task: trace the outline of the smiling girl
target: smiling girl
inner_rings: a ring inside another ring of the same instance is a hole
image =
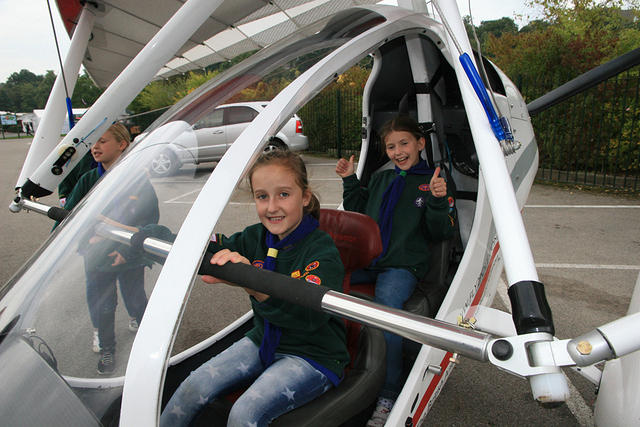
[[[349,359],[343,321],[324,313],[315,312],[247,288],[254,314],[254,327],[239,341],[192,372],[172,396],[161,415],[161,426],[187,426],[205,406],[215,399],[248,384],[248,388],[236,401],[229,414],[227,426],[265,426],[277,417],[312,400],[339,383]],[[214,253],[211,264],[223,265],[228,262],[249,264],[341,291],[344,271],[338,252],[330,236],[318,229],[319,201],[309,189],[305,165],[299,156],[288,151],[277,150],[261,156],[249,171],[248,178],[260,222],[228,237],[218,234],[213,237],[208,250]],[[214,284],[221,281],[211,276],[203,276],[203,281]]]
[[[439,176],[440,168],[430,169],[420,155],[425,146],[425,139],[417,123],[407,116],[399,116],[384,124],[380,131],[380,137],[386,154],[395,167],[372,174],[368,187],[363,187],[355,174],[354,157],[339,160],[336,166],[336,172],[343,180],[344,209],[365,213],[378,222],[383,248],[381,255],[366,269],[353,272],[350,283],[375,283],[375,302],[401,309],[412,293],[418,280],[426,275],[429,264],[429,242],[443,240],[452,236],[454,229],[453,198],[448,195],[446,181]],[[367,426],[379,426],[383,425],[402,387],[402,338],[386,331],[384,335],[387,346],[386,361],[386,380],[379,398],[377,407]]]

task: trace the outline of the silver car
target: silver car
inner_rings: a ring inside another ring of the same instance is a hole
[[[269,102],[244,102],[221,105],[205,117],[196,122],[192,127],[196,138],[188,143],[176,143],[169,145],[167,149],[154,158],[151,164],[151,173],[155,176],[169,176],[173,174],[184,164],[189,163],[195,164],[219,160],[240,134],[257,115],[267,106]],[[282,149],[288,149],[294,151],[300,151],[308,148],[308,139],[303,133],[301,119],[295,114],[276,135],[272,136],[265,150]]]

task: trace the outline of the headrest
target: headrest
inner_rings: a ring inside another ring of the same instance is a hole
[[[346,271],[351,271],[369,266],[372,260],[382,252],[382,245],[378,225],[371,217],[355,212],[332,209],[320,209],[320,228],[331,236],[339,252]]]

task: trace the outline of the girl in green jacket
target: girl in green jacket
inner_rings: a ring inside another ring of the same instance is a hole
[[[372,175],[368,187],[363,187],[355,174],[354,158],[338,160],[335,171],[343,180],[344,209],[367,214],[378,222],[383,248],[381,255],[366,269],[352,272],[351,283],[375,283],[375,302],[401,309],[412,293],[418,280],[426,274],[429,263],[429,242],[447,239],[453,235],[454,228],[453,199],[448,193],[446,181],[440,175],[440,168],[430,169],[421,157],[421,152],[425,146],[425,139],[417,123],[408,116],[399,116],[384,124],[380,131],[380,137],[386,154],[395,167],[377,172]],[[402,337],[385,331],[386,351],[386,380],[375,410],[367,425],[371,427],[382,426],[402,388]]]
[[[266,426],[275,418],[314,399],[339,383],[349,359],[343,321],[328,314],[313,311],[250,289],[245,289],[250,298],[254,314],[254,327],[239,341],[198,368],[181,384],[165,407],[159,423],[163,426],[189,425],[201,409],[214,399],[248,384],[248,388],[232,406],[227,426]],[[239,262],[275,271],[295,278],[341,291],[344,271],[339,254],[330,236],[318,229],[319,201],[309,189],[304,163],[299,156],[288,151],[276,150],[260,157],[249,172],[249,181],[260,223],[251,226],[229,237],[214,235],[208,251],[215,252],[210,263],[220,265]],[[205,283],[219,283],[218,278],[203,276]]]

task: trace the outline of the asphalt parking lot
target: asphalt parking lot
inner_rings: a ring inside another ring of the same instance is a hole
[[[557,336],[562,339],[576,336],[626,314],[628,303],[640,269],[640,199],[552,186],[535,185],[522,213],[541,281],[545,284],[547,294],[553,313]],[[428,418],[430,425],[490,425],[495,426],[522,425],[541,426],[592,425],[591,411],[595,397],[593,386],[569,370],[567,374],[573,385],[571,402],[556,409],[544,409],[532,401],[528,382],[497,370],[486,364],[463,359],[451,376]],[[4,284],[37,249],[48,236],[52,225],[49,219],[33,213],[11,214],[7,208],[13,196],[13,188],[29,146],[30,139],[0,140],[0,174],[2,185],[0,192],[6,208],[1,211],[1,255],[0,283]],[[188,209],[197,187],[201,186],[214,165],[208,163],[182,173],[200,179],[185,181],[179,176],[154,181],[154,185],[163,186],[166,197],[160,200],[162,211],[170,212]],[[207,336],[225,321],[225,315],[190,301],[176,346],[184,348]],[[312,185],[324,207],[336,207],[341,201],[341,183],[332,170],[336,160],[305,155]],[[255,215],[245,189],[240,188],[234,196],[218,228],[227,233],[235,230],[236,222],[252,222]],[[247,310],[248,304],[242,292],[224,297],[225,305],[234,316]],[[221,298],[210,289],[197,284],[192,293],[192,300],[201,302]],[[505,302],[499,295],[494,303],[495,308],[507,309]],[[55,205],[55,197],[50,196],[40,201]]]

